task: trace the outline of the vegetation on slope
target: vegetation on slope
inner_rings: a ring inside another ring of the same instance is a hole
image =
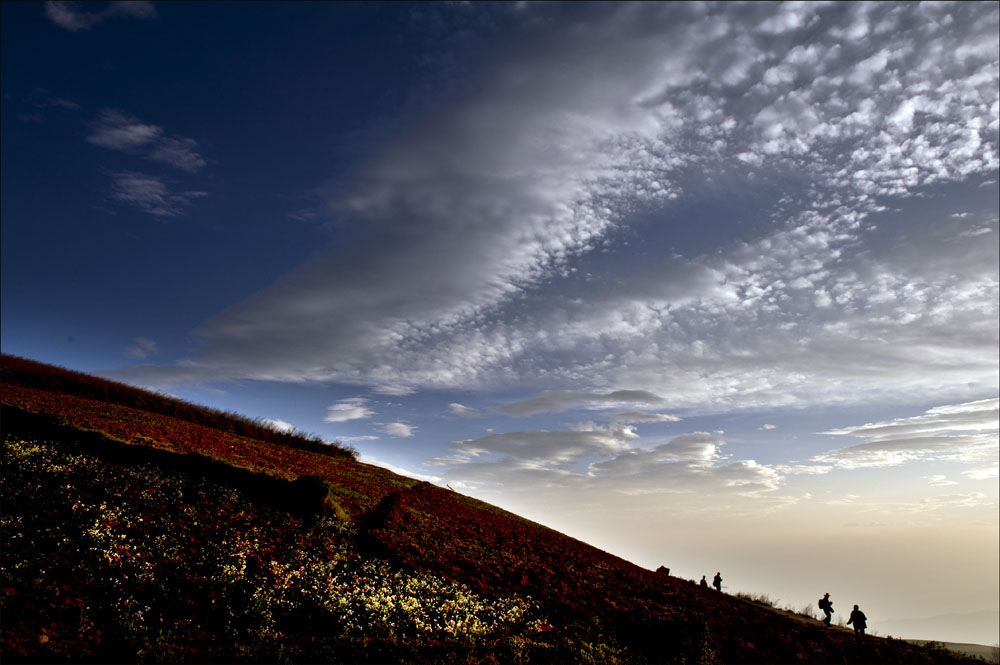
[[[176,661],[418,661],[439,660],[445,653],[464,662],[484,660],[489,652],[523,653],[541,627],[533,603],[518,597],[487,598],[437,576],[403,571],[380,559],[360,555],[355,528],[332,517],[300,517],[248,500],[242,492],[189,473],[167,472],[149,463],[127,464],[100,458],[79,444],[3,437],[2,496],[4,511],[0,524],[4,547],[2,582],[4,660]]]
[[[769,609],[639,567],[494,506],[336,454],[240,435],[218,421],[212,426],[119,403],[39,387],[43,382],[5,371],[2,389],[4,438],[2,488],[2,655],[5,660],[121,661],[574,662],[963,662],[957,655],[877,637],[859,641],[846,631],[780,616]],[[63,390],[88,382],[54,381]]]
[[[7,386],[14,385],[41,390],[50,393],[72,395],[104,403],[128,407],[143,412],[157,414],[241,436],[336,456],[354,456],[355,451],[338,443],[326,443],[318,436],[298,431],[286,432],[275,429],[261,420],[255,420],[234,412],[225,412],[144,390],[125,384],[7,354],[3,354],[0,366],[0,384]]]

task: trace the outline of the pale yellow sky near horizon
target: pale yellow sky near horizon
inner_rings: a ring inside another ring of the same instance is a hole
[[[965,641],[974,633],[976,643],[990,645],[1000,641],[1000,629],[968,626],[958,614],[1000,610],[1000,522],[998,518],[998,486],[995,478],[957,481],[955,486],[936,487],[923,480],[918,486],[911,481],[928,475],[921,464],[889,469],[859,471],[837,472],[821,478],[792,478],[778,493],[799,498],[811,488],[814,496],[782,507],[754,512],[754,499],[747,499],[746,509],[727,513],[709,507],[710,498],[685,495],[590,495],[572,497],[561,491],[524,498],[471,492],[477,496],[650,569],[668,565],[673,575],[696,580],[721,570],[727,592],[765,593],[780,606],[798,610],[815,602],[825,592],[831,593],[836,613],[846,617],[854,604],[859,604],[870,619],[869,624],[880,635],[894,634],[879,627],[896,621],[956,615],[933,623],[934,635],[895,634],[894,637]],[[851,496],[828,496],[821,483],[838,484],[837,473],[852,473]]]

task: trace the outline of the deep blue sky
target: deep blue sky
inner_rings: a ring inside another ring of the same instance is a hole
[[[899,620],[972,609],[996,613],[998,552],[998,5],[994,3],[161,3],[2,3],[2,351],[108,376],[353,444],[369,460],[480,496],[652,567],[664,562],[688,578],[726,568],[731,588],[770,592],[801,606],[823,591],[861,595],[885,633]],[[828,543],[822,579],[801,565],[820,541]],[[982,631],[925,637],[994,643],[996,621]],[[963,572],[921,589],[929,565]],[[860,549],[871,564],[860,577],[846,562]]]

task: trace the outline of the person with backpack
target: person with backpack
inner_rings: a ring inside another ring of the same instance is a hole
[[[824,612],[825,616],[823,620],[823,623],[829,626],[831,623],[833,612],[832,602],[829,593],[825,593],[823,597],[818,602],[818,607]]]
[[[713,585],[720,593],[722,590],[722,580],[721,573],[717,572],[713,580]]]
[[[854,605],[854,608],[847,623],[849,624],[853,624],[856,638],[860,639],[864,636],[864,632],[867,626],[866,622],[867,618],[864,613],[860,610],[858,605]]]

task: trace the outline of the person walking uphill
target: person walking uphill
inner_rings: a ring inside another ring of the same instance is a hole
[[[722,590],[722,580],[720,572],[717,572],[713,580],[713,585],[720,593]]]
[[[853,625],[856,637],[859,639],[864,636],[864,632],[867,626],[866,622],[867,618],[863,612],[859,610],[859,606],[855,604],[853,610],[847,623]]]
[[[829,626],[831,623],[833,612],[832,602],[829,597],[830,597],[830,593],[825,593],[823,597],[818,602],[818,607],[824,612],[825,616],[823,620],[823,623]]]

